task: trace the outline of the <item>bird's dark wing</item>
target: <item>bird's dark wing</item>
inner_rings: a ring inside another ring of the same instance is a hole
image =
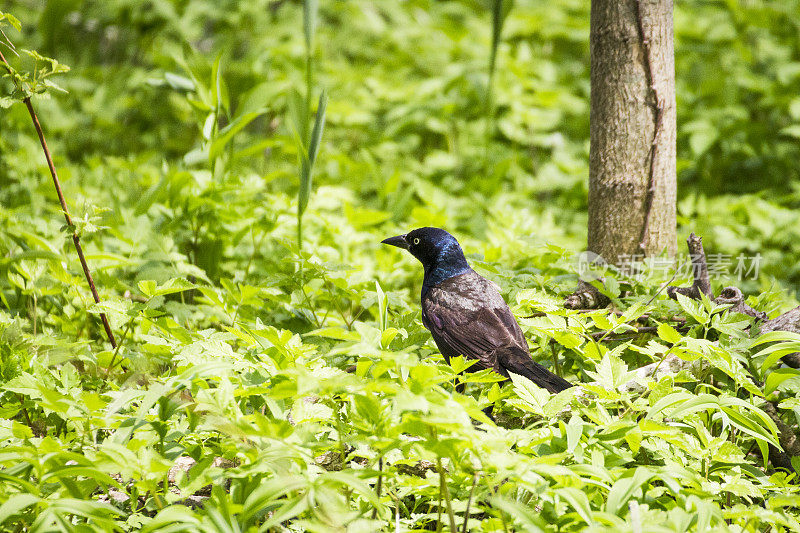
[[[572,385],[532,360],[523,334],[513,314],[493,284],[473,271],[450,278],[436,286],[429,288],[422,301],[423,323],[431,332],[437,345],[444,356],[448,358],[459,355],[478,360],[477,369],[491,369],[507,377],[510,371],[524,376],[554,393],[568,388]]]

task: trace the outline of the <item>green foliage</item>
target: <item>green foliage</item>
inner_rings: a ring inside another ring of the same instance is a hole
[[[36,51],[24,49],[22,52],[28,61],[22,69],[15,68],[3,55],[4,60],[0,66],[4,70],[3,78],[8,78],[13,83],[13,91],[9,94],[0,95],[0,109],[11,107],[14,101],[23,101],[35,96],[45,97],[48,90],[64,91],[49,78],[56,74],[64,73],[69,71],[69,67],[60,63],[55,59],[43,56]],[[21,29],[20,21],[12,15],[0,11],[0,45],[6,47],[13,54],[12,58],[22,59],[12,43],[5,34],[3,27],[11,27],[17,31]]]
[[[797,530],[799,493],[796,476],[764,464],[769,445],[779,444],[779,428],[760,406],[768,399],[794,429],[800,416],[798,372],[776,366],[778,357],[797,350],[798,337],[783,333],[754,336],[748,319],[707,301],[668,300],[659,288],[671,275],[641,280],[610,271],[606,286],[618,312],[566,312],[559,304],[576,282],[574,254],[584,246],[588,133],[588,1],[498,2],[168,2],[49,0],[40,12],[19,1],[9,7],[25,24],[0,13],[7,36],[60,62],[25,56],[52,73],[64,62],[74,69],[59,81],[68,92],[36,103],[103,301],[93,306],[24,108],[14,105],[0,115],[0,530],[89,531],[377,531],[452,529],[471,531],[726,531]],[[797,56],[796,1],[686,4],[676,7],[682,226],[703,235],[708,253],[763,254],[762,269],[742,283],[756,308],[773,313],[793,302],[786,289],[799,281],[797,194],[778,181],[796,175],[794,60]],[[459,236],[475,269],[497,283],[519,318],[537,360],[584,387],[552,396],[518,375],[507,382],[459,357],[446,364],[418,319],[419,264],[378,243],[384,237],[421,224],[445,226]],[[678,360],[687,365],[673,374],[637,378],[637,369]],[[492,75],[495,127],[486,151],[486,90]],[[96,317],[107,313],[120,345],[109,350]],[[710,195],[709,191],[740,192],[752,182],[766,191],[752,196]],[[321,92],[314,122],[312,70]],[[653,326],[654,335],[631,335],[642,324]],[[5,78],[1,96],[19,97]],[[720,275],[714,287],[738,283]],[[495,424],[481,410],[494,405]],[[306,228],[298,242],[298,215]]]

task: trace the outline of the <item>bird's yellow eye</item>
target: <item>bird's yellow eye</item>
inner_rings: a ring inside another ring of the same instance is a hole
[[[420,243],[420,239],[419,238],[415,238],[413,241],[414,246],[415,245],[418,245]]]

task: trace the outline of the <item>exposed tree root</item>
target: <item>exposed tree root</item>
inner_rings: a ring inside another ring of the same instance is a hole
[[[597,288],[579,279],[577,289],[564,300],[564,307],[568,309],[596,309],[608,306],[612,302],[609,298],[601,293]]]
[[[773,402],[765,402],[760,407],[764,412],[772,418],[778,429],[779,437],[779,441],[783,451],[778,449],[773,446],[769,446],[769,459],[771,464],[777,468],[782,468],[792,472],[794,471],[791,462],[791,457],[800,456],[800,435],[795,428],[785,423],[781,418],[778,410]]]
[[[670,298],[675,299],[677,294],[681,294],[690,298],[696,299],[700,299],[702,293],[713,299],[713,294],[711,290],[706,258],[702,243],[702,238],[691,233],[687,240],[687,244],[692,264],[692,268],[694,279],[693,285],[689,287],[679,287],[671,286],[667,288],[667,293]]]
[[[799,306],[773,319],[765,321],[760,327],[760,331],[764,333],[772,331],[788,331],[800,334],[800,306]],[[788,366],[795,368],[800,368],[800,353],[795,352],[782,357],[782,361]]]
[[[773,319],[769,319],[765,313],[756,310],[745,303],[745,298],[740,288],[732,286],[724,288],[718,297],[714,298],[710,286],[706,256],[702,246],[702,239],[692,233],[687,240],[687,244],[693,267],[693,284],[689,287],[668,286],[667,295],[674,299],[678,293],[693,299],[700,299],[702,293],[718,304],[731,304],[730,310],[750,316],[760,322],[760,332],[779,331],[788,331],[800,333],[800,306],[793,309]],[[785,469],[794,473],[790,458],[800,455],[800,433],[797,428],[787,424],[781,419],[779,411],[773,403],[765,402],[760,408],[772,418],[779,430],[781,450],[773,446],[769,446],[769,460],[773,467]],[[781,358],[783,362],[793,368],[800,368],[800,353],[792,353]]]
[[[708,367],[708,363],[702,359],[690,362],[684,360],[673,354],[668,354],[662,360],[646,365],[637,369],[632,380],[623,385],[625,390],[631,392],[645,392],[648,388],[642,384],[646,382],[647,378],[651,378],[657,381],[664,376],[675,376],[683,370],[691,370],[694,372],[698,372]]]
[[[760,332],[777,331],[788,331],[800,333],[800,306],[772,319],[768,319],[766,313],[758,311],[746,304],[744,295],[738,287],[731,286],[723,289],[718,297],[714,298],[710,285],[706,257],[702,245],[702,239],[692,233],[687,240],[687,244],[693,265],[694,280],[691,287],[681,287],[671,286],[667,288],[667,293],[670,298],[676,299],[676,294],[681,294],[694,299],[700,299],[700,293],[704,294],[718,304],[731,304],[730,310],[750,316],[761,322],[760,327]],[[783,362],[794,368],[800,368],[800,354],[794,353],[783,357]]]

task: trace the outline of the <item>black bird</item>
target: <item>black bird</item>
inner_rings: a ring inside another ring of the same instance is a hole
[[[405,234],[385,239],[382,243],[406,249],[420,261],[425,269],[421,293],[422,323],[430,331],[437,346],[446,360],[461,355],[478,361],[472,368],[491,369],[507,378],[511,372],[524,376],[553,394],[569,388],[573,385],[532,360],[526,340],[514,316],[494,284],[471,269],[457,240],[449,233],[439,228],[423,227]]]

